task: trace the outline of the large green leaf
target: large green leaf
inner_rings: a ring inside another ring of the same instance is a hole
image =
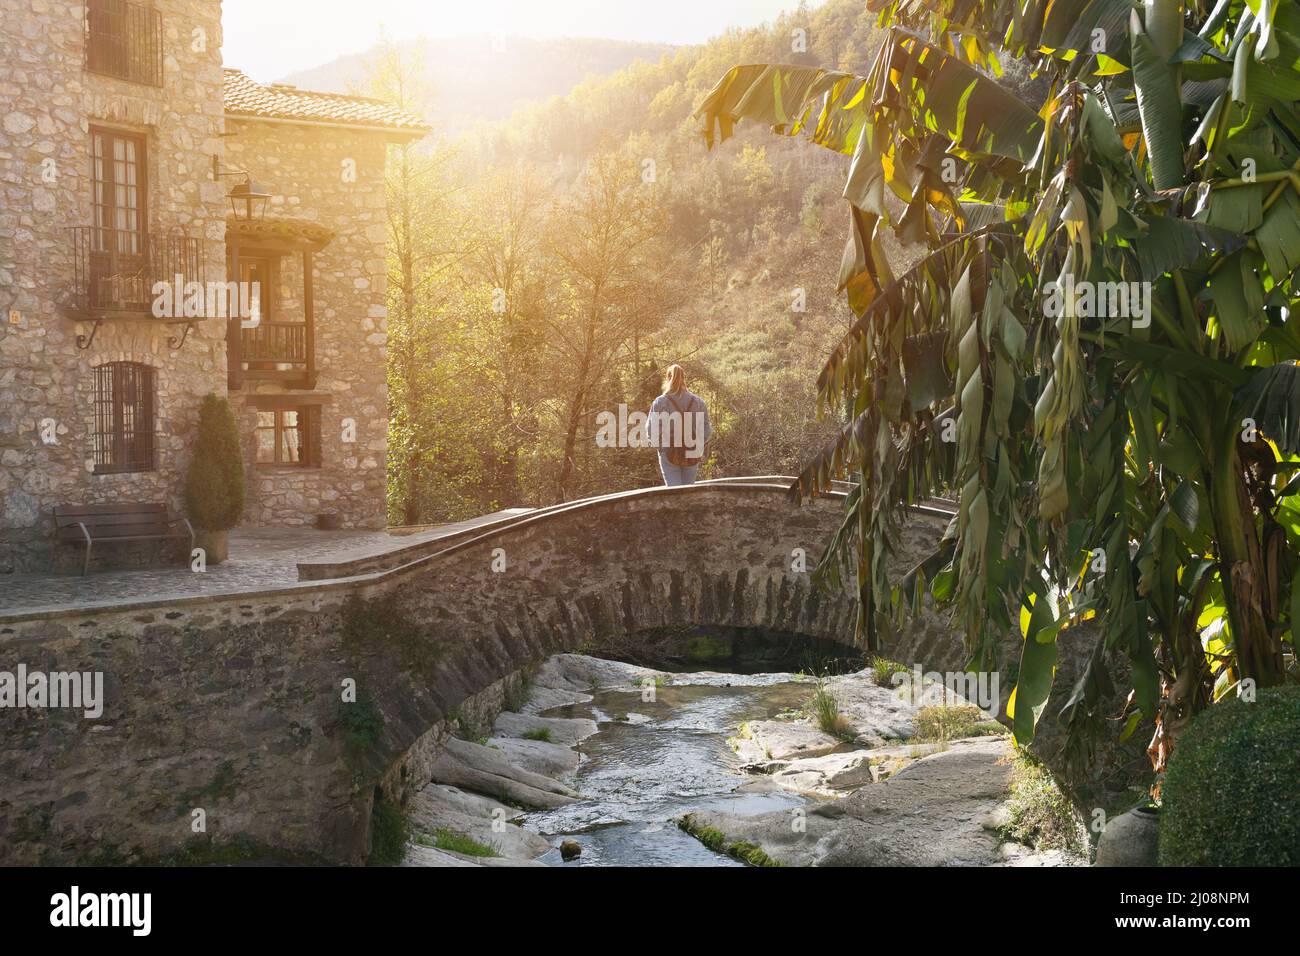
[[[1024,747],[1033,740],[1036,725],[1050,693],[1055,674],[1058,653],[1057,636],[1060,626],[1055,598],[1040,592],[1032,598],[1032,608],[1023,608],[1021,614],[1021,627],[1023,640],[1020,664],[1011,710],[1012,727],[1017,743]]]
[[[1156,189],[1171,189],[1184,183],[1184,160],[1182,140],[1182,112],[1175,69],[1158,53],[1135,10],[1131,15],[1130,28],[1134,84],[1144,137],[1149,155],[1153,183]]]
[[[1209,291],[1228,349],[1235,352],[1251,343],[1267,324],[1264,313],[1263,287],[1256,270],[1261,261],[1258,255],[1247,250],[1241,250],[1230,257],[1210,276]]]
[[[1207,223],[1226,232],[1241,234],[1255,230],[1263,220],[1263,202],[1270,188],[1268,184],[1256,183],[1214,190],[1209,197],[1205,215]]]
[[[1285,280],[1300,263],[1300,199],[1293,190],[1287,188],[1269,210],[1255,234],[1256,239],[1274,280],[1279,281]]]
[[[1262,433],[1275,442],[1285,454],[1300,454],[1300,366],[1288,363],[1255,370],[1249,382],[1238,390],[1234,398],[1234,417],[1253,419]]]
[[[1132,240],[1142,276],[1146,281],[1153,281],[1171,270],[1192,266],[1211,256],[1222,256],[1235,251],[1245,244],[1245,238],[1239,234],[1195,221],[1167,216],[1151,216],[1146,219],[1147,234]]]
[[[1042,132],[1042,123],[1035,111],[1009,90],[919,37],[898,32],[892,48],[886,82],[900,101],[924,122],[926,127],[945,136],[955,145],[968,152],[1025,162],[1033,155]]]
[[[816,143],[838,152],[849,153],[854,150],[866,119],[865,78],[853,74],[788,64],[755,64],[733,67],[712,89],[694,115],[704,121],[704,134],[710,146],[731,136],[736,122],[743,118],[770,124],[779,134],[796,135],[812,121],[811,139]]]

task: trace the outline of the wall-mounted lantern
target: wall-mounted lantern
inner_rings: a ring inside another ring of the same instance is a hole
[[[244,182],[238,184],[231,190],[229,197],[235,219],[242,221],[251,221],[263,219],[267,202],[271,196],[267,188],[246,178]]]

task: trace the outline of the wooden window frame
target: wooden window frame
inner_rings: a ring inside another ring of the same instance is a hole
[[[114,146],[118,141],[135,145],[136,159],[136,229],[119,230],[135,233],[138,238],[138,250],[131,254],[146,255],[149,218],[149,147],[147,134],[97,125],[90,125],[90,171],[92,223],[96,232],[101,233],[106,229],[117,233],[116,212],[120,208],[116,202],[116,192],[119,186],[130,187],[129,183],[118,183]],[[96,167],[96,145],[99,140],[103,142],[103,156],[106,178],[99,178]],[[97,187],[101,185],[113,193],[109,202],[99,202]],[[101,243],[102,236],[95,241]]]
[[[156,370],[147,364],[132,362],[108,362],[93,368],[94,379],[92,401],[94,419],[92,435],[94,473],[98,475],[151,472],[156,470]],[[128,401],[128,392],[133,392],[132,400]]]
[[[314,404],[292,405],[254,406],[255,415],[270,414],[274,416],[274,426],[264,426],[259,423],[254,426],[254,445],[253,462],[256,467],[265,469],[288,468],[316,469],[320,467],[320,444],[319,425],[320,407]],[[296,412],[297,424],[292,427],[298,431],[300,452],[299,461],[287,461],[283,459],[283,435],[287,429],[283,422],[286,412]],[[259,460],[260,444],[257,440],[259,432],[271,431],[273,439],[273,460]]]

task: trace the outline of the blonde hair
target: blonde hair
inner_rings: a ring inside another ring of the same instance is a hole
[[[676,392],[684,388],[686,382],[684,369],[679,364],[672,364],[665,370],[662,389],[662,394],[668,394],[671,392]]]

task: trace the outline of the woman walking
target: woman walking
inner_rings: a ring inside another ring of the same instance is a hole
[[[694,484],[710,432],[707,406],[701,398],[686,388],[685,372],[680,365],[672,364],[665,372],[662,393],[652,404],[649,415],[655,445],[658,449],[660,469],[666,486]]]

